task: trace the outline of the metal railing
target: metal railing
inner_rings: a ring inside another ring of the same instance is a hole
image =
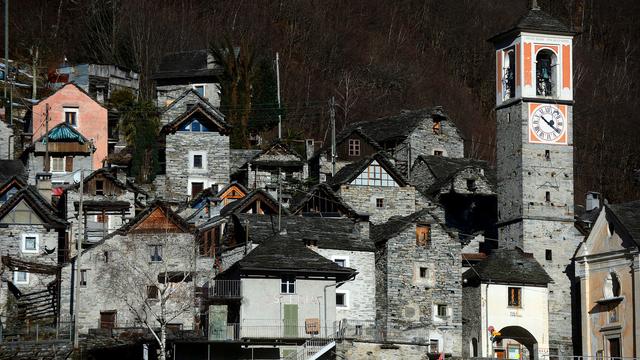
[[[72,339],[73,329],[73,322],[69,321],[63,321],[65,322],[60,322],[56,325],[43,323],[28,324],[24,324],[8,326],[4,329],[0,329],[0,342],[18,342],[25,341],[36,342],[59,341],[69,341]]]
[[[284,358],[284,360],[305,360],[309,359],[318,353],[326,347],[331,344],[335,345],[335,341],[332,339],[310,339],[305,342],[296,352],[291,354]]]
[[[228,299],[238,299],[242,297],[241,284],[241,280],[212,280],[209,284],[208,294],[209,298]]]
[[[229,323],[223,326],[213,327],[209,329],[209,340],[226,341],[230,341],[246,339],[279,339],[283,338],[300,339],[333,339],[336,334],[336,330],[333,325],[325,328],[315,327],[311,328],[307,326],[295,324],[286,324],[280,320],[269,321],[261,320],[252,322],[249,324]]]

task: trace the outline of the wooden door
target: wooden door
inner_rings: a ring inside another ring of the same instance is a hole
[[[117,312],[115,311],[106,311],[100,313],[100,328],[102,329],[106,329],[110,330],[114,328],[116,323],[116,318]]]
[[[298,337],[298,304],[284,304],[284,337]]]

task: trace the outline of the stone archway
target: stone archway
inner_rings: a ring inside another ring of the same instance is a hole
[[[538,357],[538,345],[537,341],[533,335],[529,331],[522,327],[518,326],[508,326],[500,329],[500,336],[494,338],[494,342],[498,340],[505,339],[511,339],[516,341],[524,346],[528,351],[530,360],[536,360]]]

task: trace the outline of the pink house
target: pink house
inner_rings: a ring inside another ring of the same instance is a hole
[[[103,161],[107,156],[108,146],[108,110],[100,104],[79,87],[72,83],[67,83],[53,94],[41,100],[33,106],[33,139],[38,139],[46,133],[45,119],[48,107],[49,121],[48,128],[50,129],[61,123],[66,122],[80,132],[83,136],[92,141],[96,149],[93,160],[93,169],[101,168]]]

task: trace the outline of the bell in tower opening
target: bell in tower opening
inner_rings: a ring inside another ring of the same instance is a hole
[[[516,62],[515,58],[515,54],[512,49],[505,54],[503,72],[503,90],[504,88],[503,96],[503,100],[506,100],[515,97],[515,66]]]

